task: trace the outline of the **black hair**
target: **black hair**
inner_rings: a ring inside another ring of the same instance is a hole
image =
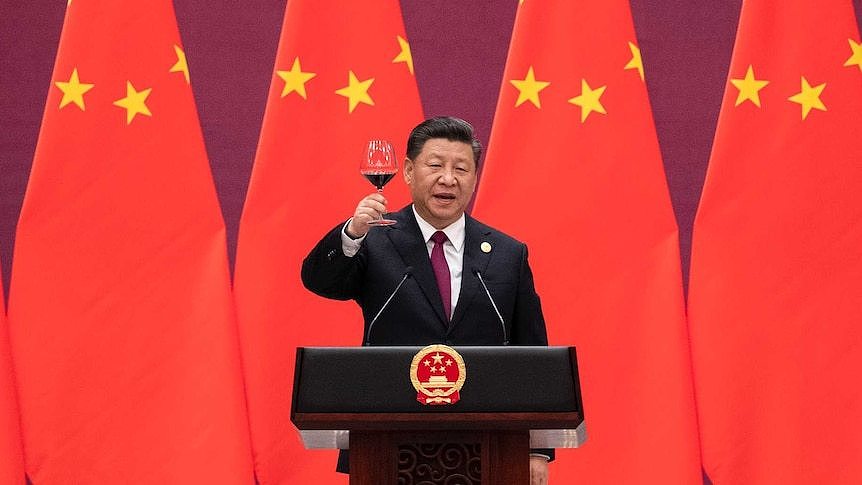
[[[482,144],[474,135],[472,126],[467,122],[458,118],[446,116],[429,118],[416,126],[411,132],[407,141],[407,157],[413,161],[417,157],[428,140],[436,138],[444,138],[450,141],[458,141],[470,144],[477,169],[482,151]]]

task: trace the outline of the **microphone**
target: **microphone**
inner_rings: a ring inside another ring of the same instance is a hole
[[[509,340],[507,334],[504,320],[500,313],[496,304],[490,293],[488,288],[486,285],[478,268],[472,268],[472,272],[477,276],[485,291],[488,298],[491,303],[494,310],[501,324],[502,331],[504,339],[503,343],[504,347],[509,345]]]
[[[373,326],[379,317],[389,304],[406,280],[412,276],[413,266],[408,266],[405,270],[402,278],[388,298],[381,307],[370,323],[366,333],[365,344],[366,346],[370,345],[370,334]]]

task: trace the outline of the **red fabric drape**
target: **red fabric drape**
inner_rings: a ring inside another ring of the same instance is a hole
[[[17,484],[24,484],[24,467],[17,399],[14,384],[12,361],[8,338],[8,330],[4,306],[4,311],[0,312],[0,458],[0,483]],[[4,293],[0,284],[0,300],[4,300]]]
[[[554,483],[702,483],[684,308],[677,231],[665,181],[628,2],[534,2],[526,0],[519,11],[474,214],[527,243],[548,326],[550,344],[577,346],[588,438],[581,450],[558,452],[558,461],[550,467]]]
[[[347,477],[335,475],[335,452],[305,450],[289,417],[296,346],[329,345],[359,345],[362,341],[362,321],[358,307],[350,303],[324,300],[303,289],[300,279],[300,265],[305,255],[328,230],[351,216],[358,201],[375,188],[359,175],[359,162],[369,138],[389,139],[403,157],[407,134],[423,117],[398,1],[358,2],[291,0],[287,7],[260,141],[240,227],[235,282],[257,478],[262,484],[345,483]],[[410,200],[400,174],[383,191],[394,211]]]
[[[17,230],[9,309],[10,332],[19,390],[27,472],[34,484],[75,483],[176,483],[253,484],[249,437],[223,225],[207,160],[171,1],[126,2],[73,0],[67,11],[31,174]]]
[[[694,227],[689,311],[705,469],[715,484],[759,484],[862,483],[862,453],[853,424],[862,411],[862,397],[855,383],[862,365],[862,340],[860,336],[862,217],[862,123],[862,51],[851,2],[827,2],[745,0],[703,194]]]

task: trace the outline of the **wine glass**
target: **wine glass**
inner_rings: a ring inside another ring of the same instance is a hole
[[[384,185],[390,181],[397,172],[397,162],[393,148],[390,142],[383,140],[370,140],[360,163],[360,173],[382,193]],[[395,224],[396,220],[386,219],[381,215],[380,219],[370,221],[368,224],[372,226],[382,226]]]

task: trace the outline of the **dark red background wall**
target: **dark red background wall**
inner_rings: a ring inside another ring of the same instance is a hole
[[[680,228],[683,266],[687,274],[692,225],[705,173],[732,48],[741,0],[630,0],[673,204]],[[237,230],[254,155],[286,0],[254,0],[234,1],[174,0],[211,163],[227,227],[230,258],[234,259]],[[488,139],[518,0],[401,0],[406,28],[412,47],[417,78],[426,115],[453,114],[473,121],[482,140]],[[13,254],[14,231],[25,190],[47,92],[66,2],[55,0],[0,0],[0,205],[0,259],[7,290]],[[862,0],[853,0],[857,13],[862,11]]]

